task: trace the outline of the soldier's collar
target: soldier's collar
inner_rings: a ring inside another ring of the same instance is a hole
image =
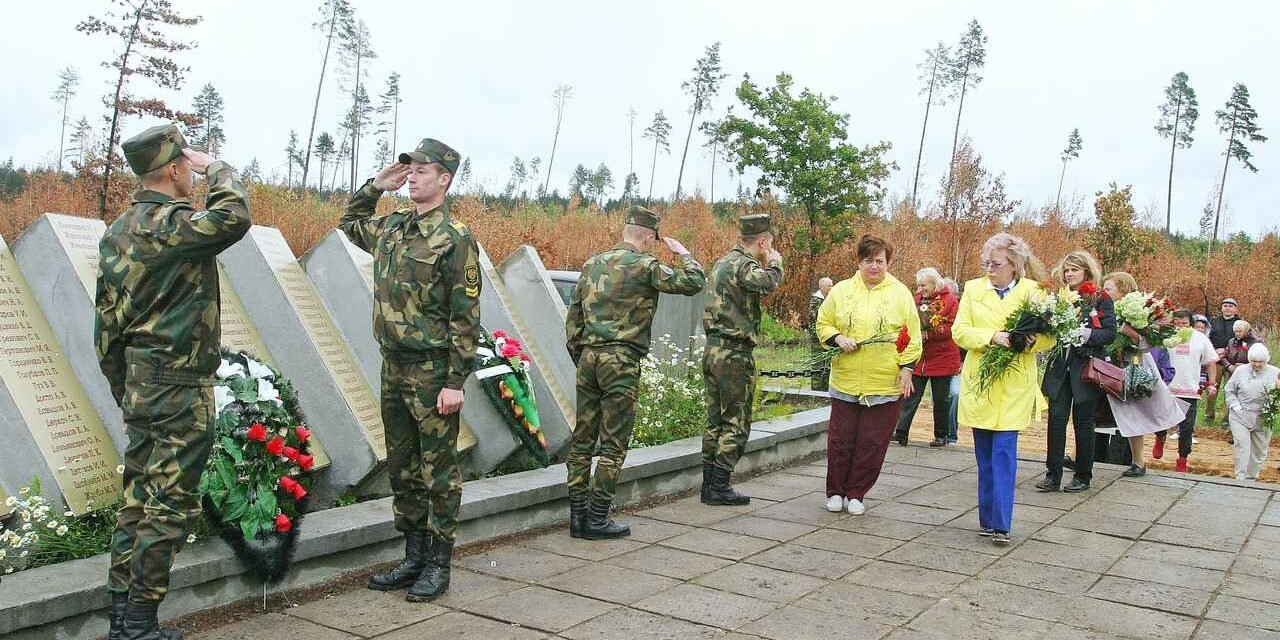
[[[424,236],[428,235],[448,220],[448,213],[444,203],[442,205],[426,212],[419,213],[412,209],[411,215],[415,217],[420,231]]]
[[[157,191],[146,189],[140,189],[133,194],[133,203],[148,203],[163,204],[177,200],[168,195]]]
[[[626,250],[639,253],[640,251],[636,246],[626,241],[622,241],[615,245],[614,250],[619,249]]]

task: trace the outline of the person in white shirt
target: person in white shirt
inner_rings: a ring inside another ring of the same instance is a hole
[[[1229,418],[1230,429],[1234,437],[1233,448],[1236,480],[1257,479],[1268,452],[1272,425],[1262,424],[1261,415],[1271,391],[1277,387],[1280,369],[1269,364],[1270,353],[1263,343],[1254,343],[1248,350],[1248,367],[1237,367],[1225,388],[1227,405],[1230,409]]]
[[[1192,331],[1190,340],[1185,344],[1167,350],[1176,373],[1169,387],[1174,396],[1185,400],[1189,405],[1186,417],[1179,425],[1177,472],[1184,472],[1188,470],[1187,460],[1193,443],[1194,426],[1197,419],[1197,406],[1200,396],[1200,368],[1218,361],[1218,356],[1210,340],[1199,331]],[[1176,328],[1187,328],[1191,326],[1192,314],[1190,310],[1180,309],[1173,314],[1172,323]],[[1160,459],[1163,455],[1166,432],[1158,433],[1152,454],[1153,458]],[[1216,395],[1218,373],[1216,368],[1209,367],[1209,383],[1206,389],[1211,396]]]

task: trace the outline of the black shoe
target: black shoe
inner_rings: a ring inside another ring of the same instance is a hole
[[[120,640],[123,636],[123,628],[128,599],[128,592],[111,592],[111,606],[109,614],[109,631],[107,636],[108,640]]]
[[[1090,485],[1088,481],[1083,481],[1077,478],[1074,478],[1067,486],[1062,489],[1065,492],[1072,493],[1081,492],[1089,489]]]
[[[431,541],[430,536],[424,531],[413,531],[405,534],[405,558],[395,567],[384,573],[375,574],[369,578],[367,588],[382,591],[393,591],[406,588],[414,584],[418,580],[420,575],[427,567]]]
[[[946,439],[936,438],[929,443],[929,447],[945,447],[947,443]]]
[[[1006,546],[1011,544],[1011,539],[1007,532],[994,532],[992,536],[992,544],[999,546]]]
[[[730,472],[712,465],[711,470],[712,481],[703,502],[709,505],[744,505],[750,503],[750,496],[738,493],[730,484]]]
[[[894,441],[903,446],[908,446],[909,438],[909,434],[903,434],[894,436]]]
[[[609,518],[610,503],[606,502],[592,501],[589,506],[588,514],[582,532],[582,538],[590,540],[613,539],[628,536],[631,532],[629,526],[616,522]]]
[[[428,602],[444,594],[448,589],[450,582],[450,571],[453,543],[440,540],[433,540],[426,569],[422,571],[419,577],[407,591],[406,600],[410,602]]]
[[[1035,484],[1034,487],[1041,492],[1055,492],[1060,491],[1061,487],[1060,481],[1046,476],[1043,480]]]
[[[139,605],[130,602],[126,604],[120,638],[124,640],[180,640],[184,637],[182,631],[174,629],[162,629],[158,622],[158,604]]]
[[[1125,477],[1140,477],[1146,475],[1146,470],[1144,466],[1140,466],[1132,463],[1121,475]]]
[[[1069,456],[1064,455],[1063,460],[1063,468],[1073,470],[1075,469],[1075,461]]]
[[[570,515],[570,534],[572,538],[583,538],[582,531],[585,525],[587,514],[587,498],[569,497]]]
[[[705,504],[710,504],[708,501],[708,496],[712,486],[713,478],[712,471],[714,467],[714,463],[709,463],[703,462],[703,473],[701,489],[701,502]]]

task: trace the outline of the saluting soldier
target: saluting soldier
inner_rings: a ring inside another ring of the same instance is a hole
[[[100,367],[123,414],[128,438],[123,475],[124,501],[110,545],[111,558],[108,579],[111,603],[109,639],[168,640],[181,637],[181,631],[160,629],[157,608],[167,593],[172,562],[201,511],[198,484],[211,449],[214,411],[212,383],[220,361],[219,283],[215,256],[245,235],[251,225],[248,197],[233,168],[189,146],[175,125],[161,125],[146,130],[121,144],[125,159],[142,184],[129,208],[108,228],[99,245],[99,273],[96,296],[95,341]],[[193,190],[193,172],[207,176],[209,191],[203,211],[197,211],[189,200]]]
[[[409,588],[405,599],[414,602],[430,601],[447,591],[462,488],[457,447],[460,413],[464,400],[463,383],[472,370],[480,323],[478,244],[467,226],[451,218],[444,201],[460,161],[459,153],[442,142],[427,137],[413,152],[403,153],[353,195],[338,225],[353,243],[373,255],[374,297],[373,329],[383,356],[381,400],[395,528],[405,534],[405,559],[390,571],[370,577],[368,588],[387,591]],[[376,202],[385,191],[397,191],[407,180],[411,205],[386,215],[375,215]]]
[[[704,269],[680,242],[667,236],[661,240],[678,258],[678,267],[665,265],[649,252],[658,244],[659,214],[638,206],[627,212],[621,243],[588,259],[583,267],[569,307],[566,323],[567,347],[577,367],[577,417],[566,465],[573,537],[589,539],[615,538],[630,535],[629,526],[611,521],[609,514],[619,471],[623,464],[634,421],[641,360],[650,349],[651,327],[660,292],[691,296],[699,292],[705,283]],[[591,472],[592,456],[598,453],[599,459],[593,476]]]
[[[703,364],[703,371],[707,408],[707,422],[703,437],[702,457],[703,467],[702,502],[709,505],[738,505],[750,503],[750,497],[737,492],[730,484],[730,477],[749,437],[756,373],[753,352],[759,341],[762,297],[778,287],[783,277],[782,256],[772,247],[773,235],[768,214],[754,214],[739,218],[739,243],[712,267],[708,280],[708,298],[702,321],[707,340]]]

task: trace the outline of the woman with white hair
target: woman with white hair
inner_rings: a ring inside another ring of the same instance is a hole
[[[1269,364],[1270,352],[1264,344],[1257,342],[1248,348],[1248,367],[1237,367],[1225,388],[1226,402],[1230,412],[1228,421],[1234,441],[1233,448],[1236,480],[1256,479],[1267,456],[1271,434],[1270,425],[1261,424],[1261,414],[1271,390],[1275,389],[1280,378],[1280,368]]]
[[[910,427],[927,387],[932,388],[933,416],[933,439],[929,446],[941,447],[946,445],[952,432],[951,379],[961,371],[961,359],[959,350],[952,338],[951,333],[960,302],[949,289],[937,269],[927,267],[917,271],[914,301],[920,316],[923,340],[923,356],[916,362],[913,374],[913,393],[905,399],[893,438],[901,445],[907,445]]]

